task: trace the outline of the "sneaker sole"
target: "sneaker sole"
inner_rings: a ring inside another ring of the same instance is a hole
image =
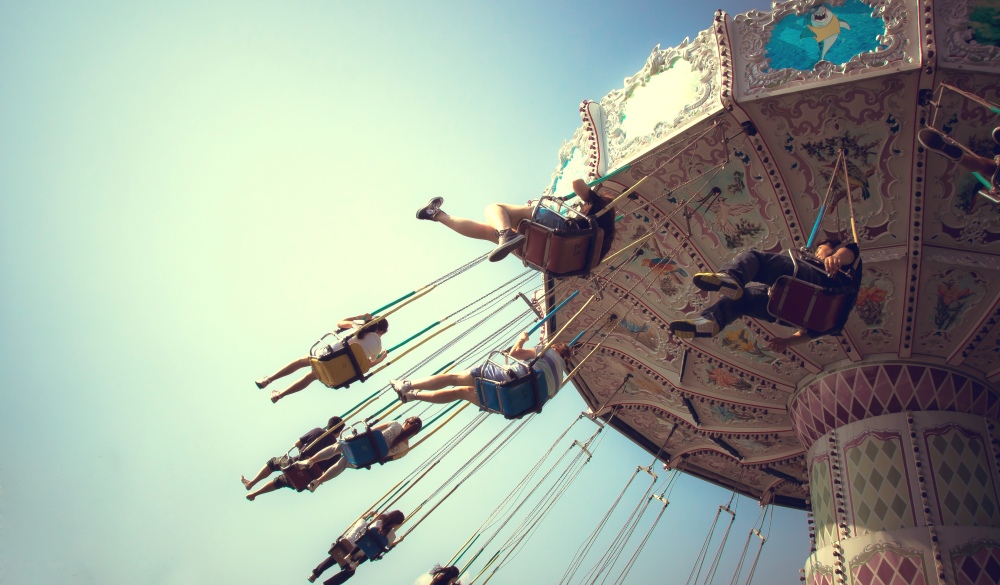
[[[711,292],[717,292],[733,300],[738,300],[742,295],[743,291],[741,287],[734,287],[732,282],[721,278],[716,273],[698,273],[693,278],[693,282],[699,289]]]
[[[438,210],[443,203],[443,197],[434,197],[428,201],[428,203],[424,206],[418,209],[416,216],[417,219],[426,220],[433,220],[433,217],[422,217],[422,215],[428,208],[432,208]]]
[[[496,262],[502,260],[512,252],[520,248],[525,240],[524,236],[519,236],[494,249],[488,256],[488,260],[491,262]]]
[[[697,326],[692,323],[684,322],[676,322],[670,324],[670,330],[672,334],[681,339],[708,338],[714,337],[719,334],[716,328],[715,334],[697,330]]]
[[[956,145],[948,142],[944,137],[935,132],[925,129],[918,132],[918,142],[927,149],[938,153],[955,162],[961,160],[963,153],[962,149]]]

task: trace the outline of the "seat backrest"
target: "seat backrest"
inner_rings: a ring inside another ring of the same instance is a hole
[[[282,471],[292,488],[299,492],[304,491],[312,480],[317,479],[311,471],[311,468],[304,469],[294,464],[284,468]]]
[[[834,292],[817,285],[787,276],[780,276],[770,289],[767,310],[773,317],[785,323],[819,333],[824,333],[837,329],[840,324],[839,321],[846,304],[850,302],[852,295],[844,292]]]
[[[382,464],[389,453],[389,448],[381,430],[367,430],[348,439],[342,440],[343,452],[347,461],[356,467],[363,467],[367,469],[372,465],[376,463]]]
[[[518,232],[527,238],[518,253],[526,265],[557,278],[586,275],[600,262],[600,252],[603,241],[603,230],[595,227],[584,229],[562,230],[554,229],[529,220],[522,220],[518,227]]]
[[[388,549],[388,539],[384,536],[375,528],[369,526],[368,530],[355,541],[355,545],[363,551],[368,559],[373,561],[379,560]]]
[[[359,345],[347,343],[345,347],[340,347],[329,354],[311,358],[312,371],[325,386],[332,388],[343,388],[356,381],[364,381],[364,374],[371,369],[371,362]]]
[[[537,370],[533,370],[527,374],[502,383],[483,378],[475,378],[475,389],[482,409],[502,414],[506,419],[515,419],[520,418],[532,412],[540,412],[544,404],[548,399],[547,385],[542,373]]]

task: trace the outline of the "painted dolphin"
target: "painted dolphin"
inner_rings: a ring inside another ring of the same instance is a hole
[[[812,8],[810,19],[810,24],[806,26],[813,34],[817,43],[819,43],[821,52],[820,56],[820,60],[824,60],[831,47],[837,40],[841,29],[851,30],[848,23],[840,21],[837,16],[824,5]]]

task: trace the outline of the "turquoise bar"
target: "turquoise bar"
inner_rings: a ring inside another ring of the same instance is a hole
[[[546,321],[566,304],[578,295],[579,291],[576,291],[567,298],[560,303],[551,311],[540,320],[527,331],[529,335],[534,332],[543,325],[545,321]]]
[[[409,293],[390,303],[373,311],[368,313],[375,316],[381,312],[396,305],[410,297],[416,294],[417,291],[413,291]]]
[[[987,187],[992,188],[992,185],[990,181],[983,177],[980,173],[976,172],[972,172],[973,176],[980,181],[983,185]]]
[[[402,342],[386,351],[390,353],[393,351],[411,341],[415,338],[421,335],[442,322],[438,321],[425,328],[419,332],[411,336]]]
[[[807,248],[811,248],[814,239],[817,232],[823,215],[825,211],[825,203],[820,208],[815,222],[806,245]]]

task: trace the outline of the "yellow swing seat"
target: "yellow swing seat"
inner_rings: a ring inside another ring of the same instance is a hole
[[[333,349],[328,345],[321,345],[322,339],[310,352],[312,370],[317,379],[327,387],[336,389],[349,387],[350,384],[357,381],[361,382],[365,381],[365,374],[371,369],[371,363],[360,346],[343,341],[341,348]]]

